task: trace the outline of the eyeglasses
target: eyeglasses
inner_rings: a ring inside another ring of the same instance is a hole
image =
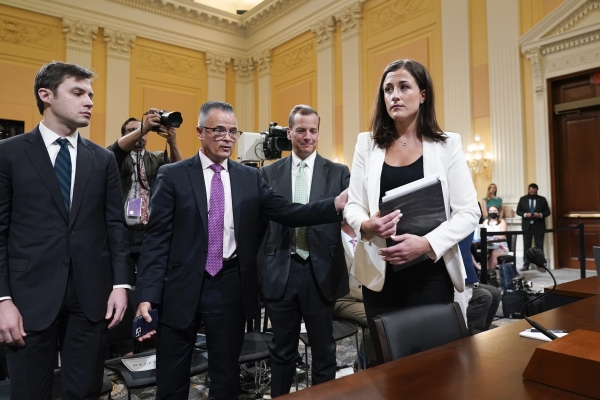
[[[125,130],[125,134],[128,134],[133,132],[138,129],[140,128],[130,128]]]
[[[201,126],[201,128],[208,130],[212,130],[213,132],[212,133],[215,139],[216,140],[221,141],[219,140],[224,140],[227,134],[231,140],[236,141],[242,132],[239,131],[235,128],[233,128],[228,131],[225,127],[221,126],[213,127],[209,127]]]

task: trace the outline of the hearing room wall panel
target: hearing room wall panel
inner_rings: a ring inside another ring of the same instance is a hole
[[[169,111],[178,111],[182,113],[183,123],[177,134],[177,141],[183,158],[191,157],[201,147],[195,129],[197,125],[197,115],[199,108],[206,100],[207,73],[204,58],[205,53],[138,37],[131,52],[130,91],[130,115],[139,119],[151,107]],[[153,151],[164,150],[166,140],[155,133],[150,133],[147,148]]]
[[[65,35],[62,31],[62,20],[60,19],[4,5],[0,5],[0,60],[0,119],[4,119],[24,121],[25,131],[31,130],[41,119],[33,93],[33,84],[36,73],[44,63],[55,60],[64,61],[66,54],[66,46]]]

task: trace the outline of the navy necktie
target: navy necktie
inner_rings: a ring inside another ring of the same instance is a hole
[[[60,189],[67,213],[68,215],[70,211],[70,203],[72,167],[70,153],[68,147],[68,139],[60,138],[55,141],[60,145],[60,149],[56,158],[54,166],[54,169],[57,176]]]
[[[530,199],[530,213],[533,215],[535,212],[535,208],[534,199],[532,199],[534,198]]]

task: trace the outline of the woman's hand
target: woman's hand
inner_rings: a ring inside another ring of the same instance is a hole
[[[360,231],[369,235],[374,235],[386,239],[392,237],[396,232],[396,226],[402,215],[399,210],[395,210],[395,211],[382,217],[380,211],[378,211],[370,218],[362,222]]]
[[[391,236],[391,239],[399,243],[389,247],[380,249],[379,253],[382,257],[383,260],[388,262],[391,264],[402,264],[411,261],[428,252],[432,251],[432,248],[429,242],[426,238],[420,236],[409,234],[405,234],[398,236]]]

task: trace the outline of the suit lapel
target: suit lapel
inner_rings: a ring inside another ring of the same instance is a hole
[[[292,177],[292,156],[290,155],[284,160],[278,168],[276,179],[276,183],[272,187],[276,188],[275,190],[281,195],[289,202],[293,202]]]
[[[24,150],[30,161],[39,175],[43,183],[49,191],[65,221],[68,221],[68,217],[59,187],[58,180],[45,145],[38,127],[37,127],[31,132],[26,135],[26,140],[31,144],[24,149]]]
[[[197,153],[189,162],[188,174],[198,207],[206,238],[208,238],[208,206],[205,183],[204,179],[202,166],[199,155]]]
[[[89,177],[91,171],[95,162],[94,151],[90,149],[84,139],[78,134],[78,143],[76,165],[75,180],[73,188],[72,203],[69,218],[69,227],[73,224],[82,202],[83,195],[85,191]]]
[[[322,196],[325,190],[325,185],[327,178],[328,172],[328,168],[326,164],[325,159],[318,154],[316,154],[314,165],[309,202],[314,202],[319,200]]]
[[[380,185],[380,181],[382,169],[385,158],[385,149],[379,148],[372,140],[372,152],[369,164],[368,181],[367,185],[369,196],[369,206],[371,215],[372,215],[379,210]]]
[[[232,161],[228,160],[229,175],[231,191],[234,222],[234,230],[236,243],[239,243],[240,219],[242,209],[241,204],[243,195],[242,190],[244,183],[240,164]]]

